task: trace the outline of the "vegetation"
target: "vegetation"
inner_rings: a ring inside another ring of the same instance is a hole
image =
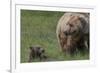
[[[79,53],[76,55],[72,57],[67,55],[64,55],[60,50],[60,48],[57,40],[56,33],[56,29],[57,23],[60,18],[64,13],[64,12],[43,11],[26,10],[25,10],[21,10],[21,49],[20,47],[21,51],[21,63],[23,63],[28,62],[29,56],[29,47],[33,45],[39,45],[43,47],[44,49],[45,47],[46,54],[48,57],[47,61],[59,61],[74,60],[82,60],[89,59],[89,54],[87,53],[84,55],[83,55]],[[38,62],[41,60],[37,59],[33,59],[33,62]]]

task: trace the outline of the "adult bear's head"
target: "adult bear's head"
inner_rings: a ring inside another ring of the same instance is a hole
[[[65,43],[64,48],[68,51],[69,51],[73,52],[76,48],[78,44],[80,41],[81,39],[82,41],[82,37],[84,33],[83,29],[84,30],[85,25],[87,25],[87,23],[85,19],[84,18],[77,15],[70,15],[68,20],[67,20],[65,28],[63,32],[65,34],[66,38],[66,45]]]

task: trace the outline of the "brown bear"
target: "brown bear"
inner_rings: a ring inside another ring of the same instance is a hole
[[[66,13],[62,16],[58,22],[56,32],[59,44],[60,44],[61,48],[64,53],[70,53],[68,54],[73,55],[77,50],[82,51],[86,49],[89,49],[89,13],[83,13],[73,12],[69,12],[67,13]]]
[[[30,49],[29,58],[29,62],[32,62],[33,59],[37,58],[41,59],[39,60],[41,61],[47,58],[47,56],[45,54],[45,49],[40,46],[32,46],[28,49]]]

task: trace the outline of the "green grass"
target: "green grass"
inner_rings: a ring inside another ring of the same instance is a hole
[[[45,47],[46,53],[46,54],[48,57],[48,61],[57,61],[72,60],[82,60],[89,59],[89,55],[87,52],[84,56],[79,53],[76,56],[72,57],[68,56],[68,55],[66,56],[61,52],[57,41],[56,33],[56,29],[57,23],[60,18],[64,13],[65,12],[57,12],[43,11],[39,11],[25,10],[21,10],[21,63],[23,63],[28,62],[29,54],[29,47],[33,45],[41,45],[44,49]],[[32,60],[35,62],[39,62],[39,60],[37,59]]]

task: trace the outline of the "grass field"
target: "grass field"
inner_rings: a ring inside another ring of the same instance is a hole
[[[56,29],[57,23],[60,18],[64,13],[65,12],[57,12],[43,11],[39,11],[25,10],[21,10],[21,58],[20,56],[21,60],[21,63],[27,63],[29,58],[29,47],[33,45],[41,45],[44,49],[45,47],[46,53],[47,57],[48,55],[48,60],[46,61],[58,61],[73,60],[82,60],[89,59],[89,54],[87,53],[84,55],[82,55],[79,53],[76,55],[72,57],[71,57],[67,55],[65,56],[60,50],[57,40],[56,33]],[[39,60],[38,59],[34,59],[33,62],[39,62]]]

